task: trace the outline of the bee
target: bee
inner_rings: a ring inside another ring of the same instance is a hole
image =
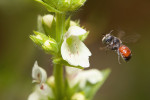
[[[120,55],[124,61],[127,62],[131,59],[132,54],[130,49],[126,46],[122,44],[122,42],[119,38],[114,36],[110,34],[113,30],[111,32],[105,35],[102,39],[102,43],[106,45],[106,49],[107,48],[111,50],[116,51],[118,55],[118,61],[120,65]]]

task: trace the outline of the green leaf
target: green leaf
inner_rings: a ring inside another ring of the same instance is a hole
[[[79,39],[82,41],[84,41],[87,37],[89,33],[89,31],[88,31],[84,34],[79,36]]]
[[[65,27],[66,31],[69,29],[70,25],[70,18],[72,17],[69,16],[66,21],[65,23]]]
[[[56,33],[56,23],[55,19],[53,19],[52,24],[50,30],[49,36],[52,36],[50,37],[55,38],[56,36],[55,37]]]
[[[84,91],[85,95],[88,100],[92,100],[94,96],[98,90],[103,84],[108,77],[111,71],[109,70],[111,69],[106,69],[101,71],[103,75],[103,77],[102,81],[101,81],[96,84],[94,84],[94,85],[88,82],[86,85],[86,86],[83,91]]]
[[[62,13],[62,12],[49,5],[41,0],[34,0],[40,3],[45,6],[48,10],[49,11],[51,12]]]

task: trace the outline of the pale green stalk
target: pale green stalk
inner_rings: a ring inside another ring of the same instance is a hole
[[[62,38],[64,33],[65,27],[65,13],[56,13],[56,40],[59,46],[60,49]]]
[[[54,71],[53,71],[55,79],[55,88],[56,100],[63,100],[64,96],[64,87],[63,72],[63,65],[59,64],[54,64]],[[59,48],[59,51],[61,46],[62,37],[64,33],[65,23],[65,14],[63,13],[56,13],[56,40],[58,44]],[[60,56],[60,50],[58,54],[57,56]]]

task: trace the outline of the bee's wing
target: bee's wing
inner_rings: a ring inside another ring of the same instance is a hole
[[[121,30],[118,30],[118,39],[119,37],[122,41],[123,36],[124,38],[126,34],[125,31]]]
[[[118,36],[122,42],[127,43],[135,43],[139,41],[141,37],[141,35],[137,33],[128,33],[130,32],[126,33],[125,31],[119,30],[118,35]]]
[[[139,41],[141,37],[141,36],[142,35],[138,34],[134,33],[136,34],[131,34],[126,36],[122,38],[122,41],[126,43],[135,43]]]

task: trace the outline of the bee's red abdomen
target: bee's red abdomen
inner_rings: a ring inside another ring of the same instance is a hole
[[[127,46],[123,45],[119,47],[119,51],[121,54],[125,59],[127,62],[131,57],[131,51]]]

